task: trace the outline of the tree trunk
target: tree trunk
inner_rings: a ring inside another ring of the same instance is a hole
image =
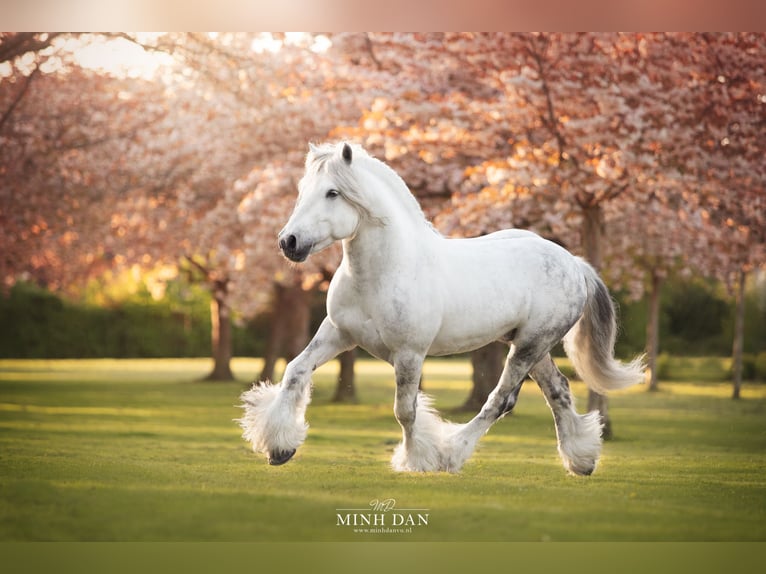
[[[732,399],[739,399],[742,381],[742,367],[743,355],[744,333],[745,307],[745,292],[746,274],[744,270],[739,270],[737,289],[733,347],[732,351],[733,375],[733,390]]]
[[[227,283],[223,281],[218,281],[214,284],[211,301],[211,329],[212,357],[214,361],[213,371],[205,379],[212,381],[229,381],[234,379],[230,366],[230,362],[232,354],[232,329],[230,311],[226,299]]]
[[[273,380],[275,366],[279,356],[279,349],[276,342],[282,337],[274,332],[281,326],[281,322],[273,320],[269,322],[270,328],[264,353],[264,363],[261,372],[258,377],[257,383],[270,382]]]
[[[310,325],[310,292],[304,291],[299,281],[289,285],[274,283],[274,301],[271,313],[270,327],[265,351],[264,364],[259,377],[259,381],[273,380],[276,362],[282,357],[289,361],[299,354],[308,342]]]
[[[286,361],[290,361],[299,355],[307,345],[310,339],[311,319],[311,291],[304,290],[300,282],[288,286],[283,292],[284,307],[287,312],[285,314],[286,326],[284,333],[282,354]]]
[[[589,390],[587,404],[587,411],[590,412],[597,409],[599,412],[602,424],[602,438],[605,440],[609,440],[613,438],[612,422],[608,412],[609,404],[606,396]]]
[[[279,320],[280,314],[278,309],[279,305],[278,286],[275,286],[275,299],[273,307],[269,314],[270,316],[268,323],[269,327],[264,354],[264,362],[261,373],[258,378],[258,382],[265,382],[273,380],[275,366],[280,354],[281,342],[283,338],[284,325],[284,321]]]
[[[500,342],[493,342],[471,353],[471,362],[473,371],[472,376],[473,385],[470,393],[464,404],[458,409],[461,411],[469,411],[474,412],[480,410],[491,392],[497,384],[501,375],[508,352],[508,346]]]
[[[647,331],[646,335],[647,339],[646,350],[648,357],[648,366],[647,375],[648,391],[654,391],[658,390],[658,382],[657,361],[659,346],[659,328],[660,298],[663,279],[653,270],[649,306],[649,315],[647,325]]]
[[[602,264],[602,252],[601,248],[603,228],[604,223],[603,218],[603,213],[599,204],[583,208],[583,221],[582,238],[585,257],[590,264],[599,272]]]
[[[354,381],[355,375],[354,370],[356,354],[356,350],[352,349],[342,353],[338,357],[340,364],[340,371],[337,386],[331,402],[346,403],[353,403],[357,402]]]
[[[596,270],[600,270],[602,261],[601,253],[601,247],[603,228],[603,212],[600,205],[596,204],[583,207],[583,220],[582,237],[585,257]],[[599,410],[604,432],[601,434],[605,440],[611,439],[613,435],[612,424],[608,414],[608,401],[607,397],[589,389],[588,394],[588,411]]]

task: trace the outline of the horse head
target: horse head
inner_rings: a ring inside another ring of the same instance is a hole
[[[310,255],[324,249],[336,241],[342,240],[354,235],[366,211],[361,202],[360,190],[354,170],[355,155],[366,155],[362,148],[345,143],[334,145],[327,144],[320,146],[311,145],[306,160],[305,173],[299,184],[299,194],[292,214],[278,237],[279,246],[287,258],[295,262],[302,262]]]

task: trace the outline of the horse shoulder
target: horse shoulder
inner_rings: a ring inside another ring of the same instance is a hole
[[[355,316],[358,312],[358,306],[354,301],[354,295],[353,290],[349,288],[349,283],[343,272],[341,266],[335,273],[330,283],[327,294],[326,303],[326,309],[328,318],[334,326],[342,331],[347,332],[347,325],[355,323]]]

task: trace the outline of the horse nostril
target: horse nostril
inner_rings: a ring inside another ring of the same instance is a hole
[[[296,249],[297,245],[297,240],[296,236],[291,234],[285,238],[282,238],[279,243],[282,250],[287,250],[292,251]]]

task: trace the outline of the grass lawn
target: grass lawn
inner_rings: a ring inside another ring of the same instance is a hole
[[[271,468],[240,439],[238,396],[261,366],[257,360],[237,359],[232,363],[241,383],[198,383],[210,365],[202,360],[0,361],[0,541],[54,540],[59,541],[452,541],[766,541],[766,385],[745,385],[742,400],[733,401],[727,384],[683,382],[664,383],[660,392],[651,394],[640,388],[614,394],[610,403],[616,438],[606,444],[597,473],[586,478],[568,476],[558,460],[552,418],[535,384],[525,384],[515,412],[495,425],[460,474],[397,474],[387,464],[401,433],[392,413],[394,385],[391,367],[380,362],[361,361],[356,372],[360,405],[330,404],[338,364],[329,364],[314,375],[314,399],[308,410],[309,436],[291,463]],[[447,413],[467,396],[470,366],[465,361],[428,360],[423,384],[449,419],[464,421],[468,416]],[[408,508],[427,516],[427,523],[402,525],[403,532],[365,532],[338,523],[338,509],[368,508],[373,499],[394,499],[396,507],[385,515],[389,527],[396,511],[406,520]],[[585,404],[585,386],[572,384],[580,406]]]

